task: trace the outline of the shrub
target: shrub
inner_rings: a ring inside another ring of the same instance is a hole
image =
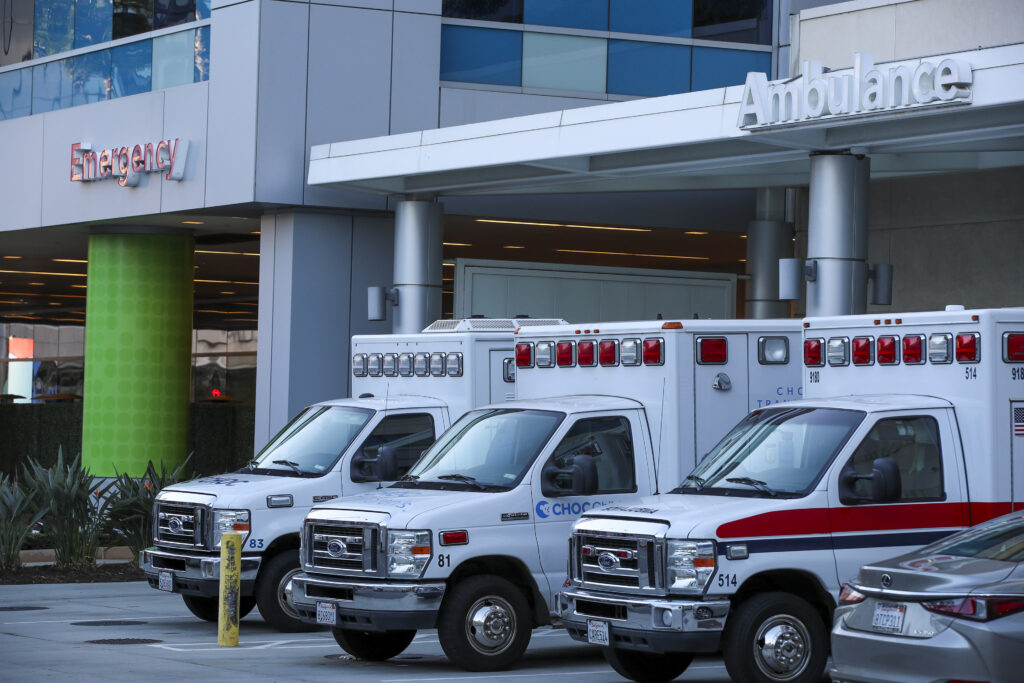
[[[145,475],[139,479],[120,473],[106,489],[107,500],[108,530],[116,542],[123,544],[130,548],[133,556],[132,565],[137,564],[140,551],[152,544],[153,526],[153,512],[156,496],[167,485],[182,481],[188,462],[187,460],[169,473],[162,463],[159,472],[150,460]]]
[[[58,449],[57,462],[51,467],[47,468],[30,458],[24,472],[25,486],[39,505],[49,509],[44,521],[52,532],[56,566],[63,568],[93,564],[101,534],[106,524],[105,495],[106,487],[100,486],[100,480],[92,476],[89,470],[81,467],[80,455],[65,465],[62,449]]]
[[[0,572],[16,569],[19,565],[19,553],[31,529],[47,511],[45,507],[32,514],[33,504],[32,498],[17,482],[12,480],[6,475],[0,475]]]

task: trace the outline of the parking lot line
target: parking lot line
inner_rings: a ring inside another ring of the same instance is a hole
[[[481,675],[477,673],[470,673],[460,676],[434,677],[428,678],[421,677],[388,679],[381,679],[378,683],[409,683],[429,681],[434,681],[495,679],[516,678],[529,678],[541,676],[557,676],[584,675],[600,673],[608,673],[609,669],[605,667],[583,671],[538,672],[518,674],[501,674]]]
[[[54,620],[13,621],[5,622],[0,622],[0,625],[19,625],[32,624],[63,623],[71,623],[90,619],[86,616],[82,616],[77,618]],[[138,617],[132,616],[131,620],[162,620],[185,619],[188,617],[182,616],[142,616]]]

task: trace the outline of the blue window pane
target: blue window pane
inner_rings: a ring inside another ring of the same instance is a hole
[[[692,0],[610,0],[610,31],[680,37],[690,37],[692,21]]]
[[[74,47],[78,48],[112,41],[113,11],[111,0],[77,0],[75,10],[75,32]]]
[[[656,96],[686,92],[690,91],[690,68],[691,48],[686,46],[619,40],[609,40],[608,93],[642,96]]]
[[[443,0],[442,11],[442,16],[446,17],[517,23],[523,23],[523,0]]]
[[[72,102],[74,106],[110,99],[111,93],[111,54],[109,50],[103,50],[74,57],[73,93]]]
[[[608,30],[608,0],[524,0],[524,23],[542,25],[595,30]]]
[[[195,15],[198,20],[210,18],[211,9],[210,0],[196,0],[196,6]]]
[[[190,22],[197,20],[196,0],[154,0],[154,28],[158,29]]]
[[[48,63],[32,68],[32,113],[36,114],[65,108],[72,105],[72,58]]]
[[[765,44],[771,44],[772,0],[744,0],[729,2],[718,0],[693,0],[693,37],[711,40]]]
[[[51,55],[70,50],[74,47],[74,25],[75,5],[74,0],[36,0],[34,16],[34,29],[33,50],[35,58]]]
[[[0,74],[0,120],[11,119],[31,114],[31,69],[23,69]]]
[[[770,77],[771,61],[771,54],[767,52],[753,52],[720,48],[694,47],[693,51],[692,86],[694,90],[703,90],[744,84],[748,72],[763,72]]]
[[[522,63],[522,32],[514,31],[445,25],[442,28],[440,79],[445,80],[516,86],[520,86]]]
[[[151,90],[152,58],[152,42],[147,40],[116,47],[111,49],[111,60],[112,90],[111,97],[115,98],[147,92]]]
[[[113,40],[140,34],[153,30],[153,22],[154,0],[113,0]]]
[[[32,55],[34,8],[33,0],[3,0],[0,6],[0,30],[0,66],[5,66],[33,59]]]
[[[197,30],[195,55],[194,82],[209,81],[210,30],[210,26],[204,26]]]

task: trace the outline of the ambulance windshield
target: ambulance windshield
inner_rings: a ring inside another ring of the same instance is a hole
[[[755,411],[738,424],[700,463],[673,493],[697,493],[733,496],[765,496],[798,497],[808,494],[837,453],[866,415],[860,411],[814,408],[779,407]]]
[[[284,476],[314,477],[323,475],[330,470],[341,455],[374,414],[373,410],[343,406],[313,406],[306,409],[295,418],[264,447],[243,472]]]
[[[565,416],[562,412],[532,410],[487,409],[468,412],[439,439],[396,486],[401,487],[414,486],[488,490],[505,490],[518,484],[529,467]]]

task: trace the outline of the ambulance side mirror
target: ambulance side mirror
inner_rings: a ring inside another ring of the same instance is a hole
[[[350,476],[353,482],[360,483],[395,481],[398,477],[397,459],[394,448],[389,446],[379,446],[376,456],[366,455],[360,452],[353,456],[350,467]]]
[[[847,465],[839,476],[840,500],[843,504],[886,503],[898,500],[901,496],[901,481],[899,469],[895,461],[890,458],[876,458],[872,464],[872,472],[868,474],[857,473],[851,466]],[[865,480],[870,482],[870,495],[859,495],[856,491],[856,481]]]
[[[542,494],[547,497],[553,497],[589,495],[596,493],[598,486],[598,480],[597,469],[593,457],[586,455],[575,455],[571,467],[559,468],[553,461],[549,461],[542,470],[541,477]],[[564,482],[567,476],[570,480],[570,488],[561,487],[556,483],[560,480]]]

